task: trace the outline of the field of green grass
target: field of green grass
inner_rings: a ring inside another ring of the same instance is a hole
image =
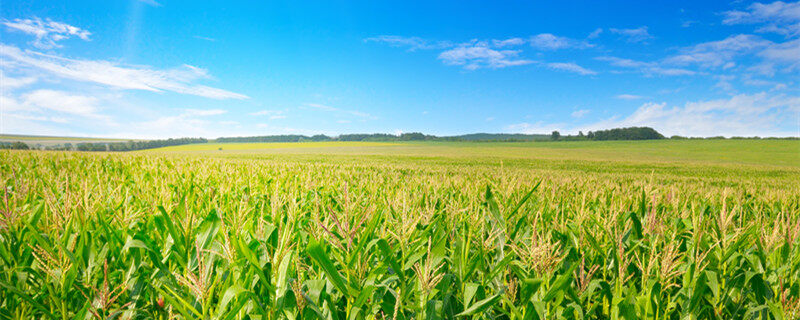
[[[784,140],[650,140],[648,141],[603,141],[559,142],[496,142],[492,143],[478,142],[315,142],[293,143],[215,143],[182,145],[144,151],[152,153],[175,152],[195,152],[210,151],[209,155],[224,155],[231,156],[280,154],[337,155],[356,155],[467,159],[487,159],[491,158],[512,160],[579,160],[650,163],[685,163],[767,165],[796,167],[800,165],[800,141]]]
[[[155,149],[149,149],[149,151],[166,152],[192,152],[215,151],[236,151],[240,152],[244,151],[255,152],[278,149],[308,149],[306,148],[317,149],[344,148],[351,147],[362,148],[384,146],[393,146],[399,144],[387,142],[340,142],[314,142],[292,143],[283,143],[279,142],[275,143],[211,143],[193,144],[173,146]]]
[[[183,319],[794,319],[800,318],[800,140],[666,140],[658,141],[489,143],[437,142],[369,143],[353,142],[188,145],[125,153],[0,151],[0,319],[58,318]]]

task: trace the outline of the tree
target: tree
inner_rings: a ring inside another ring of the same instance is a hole
[[[640,140],[663,139],[665,137],[650,127],[629,127],[627,128],[618,128],[606,130],[599,130],[594,132],[590,139],[595,140]],[[589,135],[592,135],[591,131]]]
[[[561,135],[560,135],[559,131],[553,131],[551,134],[551,139],[554,140],[559,140]]]

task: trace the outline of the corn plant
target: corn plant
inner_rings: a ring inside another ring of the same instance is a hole
[[[800,170],[793,167],[728,166],[705,164],[634,163],[621,161],[575,162],[545,162],[507,159],[501,165],[494,159],[310,155],[218,158],[151,154],[86,154],[63,152],[1,151],[0,166],[0,319],[556,319],[799,319],[800,310]]]

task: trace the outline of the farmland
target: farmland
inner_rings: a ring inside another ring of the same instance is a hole
[[[659,141],[479,143],[467,142],[370,143],[360,142],[195,144],[125,153],[0,151],[0,212],[0,317],[11,319],[45,318],[206,319],[531,319],[570,318],[681,319],[800,318],[800,142],[791,140],[665,140]]]

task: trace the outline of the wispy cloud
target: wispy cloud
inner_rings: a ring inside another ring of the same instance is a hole
[[[211,42],[215,42],[218,41],[214,38],[207,37],[196,35],[193,37],[196,39],[203,40]]]
[[[72,37],[76,37],[89,42],[91,33],[89,31],[61,22],[53,21],[49,19],[43,20],[37,17],[27,19],[3,20],[1,23],[10,29],[23,32],[35,36],[34,46],[41,49],[50,49],[62,46],[58,42]]]
[[[790,2],[776,1],[768,4],[760,3],[752,3],[744,10],[737,10],[727,11],[723,13],[724,18],[723,23],[728,25],[743,24],[759,24],[763,25],[756,31],[761,32],[772,32],[792,37],[796,36],[800,36],[800,1],[796,2]]]
[[[585,48],[592,47],[592,45],[588,43],[581,41],[576,40],[565,37],[558,36],[548,33],[543,33],[531,37],[529,41],[531,46],[538,49],[545,50],[553,50],[573,48]]]
[[[581,49],[593,47],[593,45],[585,41],[577,40],[548,33],[543,33],[528,38],[514,37],[503,39],[495,39],[483,40],[475,39],[458,44],[448,41],[432,41],[417,37],[389,36],[385,35],[364,39],[365,42],[374,42],[385,43],[395,47],[404,47],[411,51],[426,49],[442,49],[437,58],[447,65],[460,66],[468,70],[474,70],[483,68],[498,69],[515,66],[519,66],[538,63],[537,61],[532,60],[521,57],[523,50],[522,45],[529,44],[531,48],[538,50]],[[569,71],[584,74],[592,74],[596,72],[568,63],[542,64],[550,69]]]
[[[546,66],[551,69],[570,72],[576,73],[582,75],[595,75],[598,73],[580,66],[574,63],[566,63],[559,62],[555,63],[547,63]]]
[[[17,63],[43,71],[55,76],[74,80],[99,84],[121,89],[136,90],[143,90],[157,92],[167,91],[216,99],[248,99],[246,95],[194,83],[197,81],[210,78],[206,69],[185,65],[180,68],[161,70],[145,66],[124,66],[113,62],[101,60],[88,60],[70,59],[17,48],[13,46],[0,44],[0,55]]]
[[[260,111],[254,112],[249,114],[249,115],[256,116],[266,116],[271,120],[284,119],[286,118],[285,111],[286,110],[262,110]]]
[[[9,77],[6,72],[0,69],[0,83],[2,83],[2,89],[14,89],[26,86],[35,83],[38,79],[35,77],[30,76],[22,77]]]
[[[421,49],[442,49],[452,47],[452,43],[445,41],[431,41],[416,37],[408,37],[392,35],[379,35],[381,36],[372,37],[364,39],[365,42],[371,42],[384,43],[394,47],[406,47],[409,51],[413,51]]]
[[[591,111],[587,109],[581,109],[572,112],[571,115],[574,118],[581,118],[590,113]]]
[[[490,48],[486,41],[471,41],[471,42],[459,45],[458,47],[440,53],[438,59],[449,65],[461,66],[468,70],[475,70],[481,68],[491,68],[495,69],[530,64],[534,61],[517,57],[521,50],[497,50]]]
[[[650,126],[667,135],[702,136],[715,136],[719,135],[730,136],[793,136],[792,128],[796,129],[796,123],[793,123],[797,112],[800,112],[800,97],[780,95],[771,95],[763,92],[756,94],[742,94],[723,99],[689,102],[682,106],[671,107],[664,103],[647,102],[642,105],[629,116],[622,118],[612,118],[589,125],[576,128],[582,130],[594,130],[618,127],[639,126]]]
[[[97,107],[98,99],[86,96],[75,95],[60,91],[43,89],[28,93],[23,96],[25,103],[31,106],[58,112],[89,117],[97,117]]]
[[[616,57],[604,56],[595,59],[608,62],[614,66],[636,70],[647,75],[684,76],[702,74],[714,77],[720,76],[719,71],[724,70],[738,70],[744,77],[751,77],[755,74],[759,74],[772,76],[777,71],[788,73],[800,70],[800,38],[780,43],[773,42],[755,35],[745,34],[730,35],[722,40],[703,42],[687,47],[679,49],[677,54],[665,57],[656,61],[646,62]]]
[[[594,59],[607,62],[613,66],[634,70],[642,73],[647,76],[659,75],[668,76],[690,76],[698,73],[695,71],[686,69],[667,66],[662,66],[661,62],[646,62],[610,56],[601,56]]]
[[[615,116],[584,125],[573,125],[562,123],[548,123],[541,121],[533,123],[521,123],[509,125],[505,129],[509,131],[533,134],[546,134],[556,130],[566,133],[573,133],[633,126],[649,126],[666,135],[699,136],[707,137],[712,136],[797,136],[796,114],[800,111],[800,97],[779,94],[775,95],[762,92],[755,94],[741,94],[722,99],[688,102],[681,106],[670,106],[666,103],[646,102],[626,117]],[[582,116],[581,110],[573,112],[573,117]]]
[[[634,100],[643,99],[644,97],[639,95],[625,94],[620,94],[614,97],[618,98],[616,99],[627,100]]]
[[[602,34],[604,30],[601,28],[597,28],[586,37],[589,39],[593,39],[597,38]]]
[[[637,43],[644,42],[653,38],[654,38],[649,32],[647,26],[643,26],[638,28],[632,29],[621,29],[613,28],[609,29],[610,32],[619,35],[627,41],[630,42]]]
[[[526,42],[524,39],[517,37],[513,37],[515,38],[510,38],[502,40],[498,40],[496,39],[492,40],[492,44],[496,47],[500,48],[504,47],[513,46],[518,46],[523,44]]]
[[[203,117],[221,115],[227,113],[227,110],[219,109],[186,109],[184,113],[183,112],[183,116],[190,117]]]
[[[768,63],[788,64],[788,67],[783,71],[792,71],[800,69],[800,39],[796,39],[782,43],[774,44],[766,48],[762,51],[758,53],[759,56],[767,60]]]
[[[107,102],[98,97],[57,90],[45,89],[41,89],[18,94],[11,92],[0,92],[0,106],[2,106],[2,115],[0,119],[0,125],[5,132],[36,133],[42,134],[57,133],[68,133],[64,130],[53,128],[52,124],[90,125],[96,127],[106,127],[116,124],[111,117],[102,113],[101,106]]]
[[[739,34],[730,36],[722,40],[706,42],[702,43],[683,49],[681,54],[664,59],[666,63],[685,66],[686,65],[695,64],[705,68],[714,68],[718,67],[729,68],[735,66],[735,58],[740,55],[754,52],[769,46],[773,43],[754,35]]]

